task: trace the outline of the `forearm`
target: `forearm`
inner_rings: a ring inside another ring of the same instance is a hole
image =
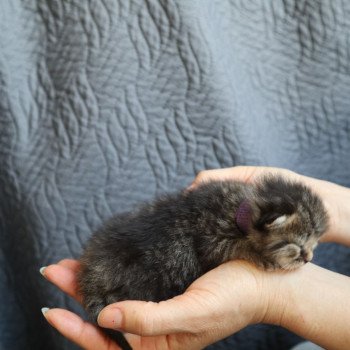
[[[327,349],[350,349],[350,278],[324,269],[312,264],[308,264],[300,269],[275,278],[275,282],[279,277],[278,286],[279,296],[274,295],[265,318],[266,322],[280,325],[308,340],[312,341]]]

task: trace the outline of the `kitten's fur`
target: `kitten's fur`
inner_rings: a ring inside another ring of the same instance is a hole
[[[265,177],[255,184],[249,184],[233,181],[216,181],[201,185],[194,190],[164,197],[150,204],[145,205],[135,212],[116,216],[91,237],[81,258],[81,271],[78,277],[78,283],[85,307],[94,321],[103,307],[114,302],[128,299],[154,301],[161,301],[183,293],[192,282],[207,271],[226,261],[233,259],[245,259],[265,269],[294,269],[311,260],[313,251],[320,237],[327,230],[328,217],[320,199],[305,186],[299,183],[287,181],[279,177]],[[240,225],[236,216],[242,203],[249,209],[244,212],[244,225]]]

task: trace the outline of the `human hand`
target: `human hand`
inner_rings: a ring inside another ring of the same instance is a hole
[[[248,325],[265,321],[273,323],[273,319],[279,319],[279,314],[283,313],[283,298],[279,297],[279,281],[278,274],[269,274],[244,261],[231,261],[220,266],[202,276],[191,285],[185,293],[174,298],[160,303],[137,301],[124,301],[110,305],[101,311],[98,322],[100,326],[130,332],[125,335],[134,350],[162,349],[166,350],[185,349],[200,349],[229,335],[234,333]],[[50,309],[44,315],[48,322],[66,337],[85,349],[114,350],[120,349],[95,326],[83,320],[72,312],[61,309]],[[57,264],[46,267],[43,272],[44,276],[50,281],[79,302],[81,298],[77,292],[76,274],[79,268],[79,262],[66,259]],[[117,311],[121,312],[122,320],[117,324]]]
[[[350,189],[338,185],[327,181],[316,179],[298,174],[289,170],[285,169],[270,167],[244,166],[238,166],[236,167],[201,171],[197,176],[189,188],[195,188],[198,184],[212,180],[224,180],[229,179],[252,183],[262,176],[269,174],[275,174],[291,180],[301,182],[310,187],[315,193],[319,195],[322,200],[329,215],[330,221],[329,228],[320,240],[324,242],[335,242],[350,246]]]
[[[249,263],[241,261],[231,261],[207,273],[192,284],[184,294],[160,303],[136,301],[125,301],[107,306],[99,315],[99,324],[104,327],[125,331],[127,340],[135,350],[142,350],[158,348],[167,350],[180,349],[200,349],[243,328],[249,324],[262,322],[281,325],[303,337],[330,348],[341,349],[348,345],[347,330],[337,321],[348,316],[348,307],[344,307],[338,300],[346,301],[350,292],[348,278],[333,273],[309,263],[297,270],[287,273],[283,271],[267,272],[259,270]],[[324,240],[348,242],[341,225],[336,221],[345,214],[340,212],[338,201],[343,204],[345,209],[349,194],[349,190],[331,183],[306,177],[284,169],[255,167],[237,167],[229,169],[213,170],[200,173],[194,182],[193,187],[204,180],[228,178],[251,182],[260,176],[271,172],[300,181],[312,187],[323,199],[331,217],[331,227]],[[48,321],[61,333],[85,349],[120,349],[112,342],[96,327],[70,312],[62,309],[52,309],[44,314]],[[77,300],[81,299],[77,293],[76,274],[79,268],[78,262],[73,260],[64,260],[56,265],[49,265],[44,272],[46,278]],[[117,310],[121,310],[122,320],[118,325]],[[315,298],[315,290],[320,291]]]

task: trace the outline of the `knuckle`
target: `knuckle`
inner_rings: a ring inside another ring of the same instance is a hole
[[[148,336],[153,335],[156,329],[155,326],[155,322],[154,317],[152,312],[146,308],[146,310],[143,310],[139,315],[137,320],[138,328],[138,334],[142,336]]]

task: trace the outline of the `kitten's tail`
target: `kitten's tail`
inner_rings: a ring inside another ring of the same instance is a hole
[[[123,350],[133,350],[129,343],[128,342],[125,337],[121,332],[105,328],[99,327],[101,330]]]

